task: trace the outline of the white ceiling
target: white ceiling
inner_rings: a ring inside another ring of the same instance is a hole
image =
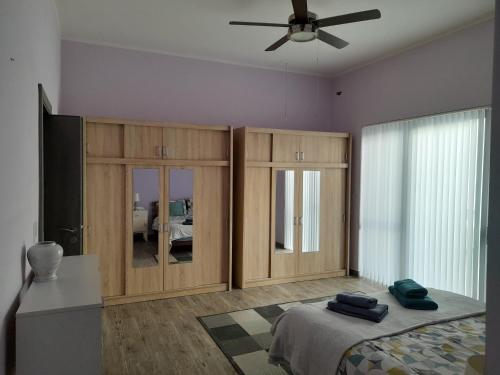
[[[247,65],[317,74],[332,76],[450,32],[491,17],[494,10],[494,0],[308,0],[308,8],[322,18],[347,13],[377,8],[382,11],[382,19],[332,27],[323,29],[349,41],[350,45],[340,51],[321,42],[295,43],[290,41],[275,52],[264,52],[265,48],[283,36],[287,30],[280,28],[229,26],[229,20],[273,22],[284,23],[292,12],[291,0],[56,0],[58,6],[63,39],[74,40],[106,45]]]

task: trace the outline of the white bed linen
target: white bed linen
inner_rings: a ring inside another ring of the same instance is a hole
[[[423,326],[467,317],[483,313],[485,309],[484,304],[470,298],[441,290],[429,289],[429,294],[439,305],[439,309],[435,311],[412,310],[402,307],[389,292],[376,293],[372,294],[380,303],[389,304],[389,314],[382,322],[376,323],[336,313],[326,309],[326,301],[294,307],[281,314],[273,324],[271,331],[274,337],[269,352],[271,363],[287,365],[295,375],[335,374],[345,352],[350,348],[364,341],[399,334]]]
[[[175,240],[193,236],[193,225],[184,225],[182,224],[188,216],[171,216],[169,219],[169,238],[170,242]],[[157,217],[153,220],[152,228],[157,231],[159,230],[159,218]]]

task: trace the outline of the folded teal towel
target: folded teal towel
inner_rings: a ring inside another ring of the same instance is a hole
[[[428,290],[413,280],[411,279],[405,279],[398,281],[394,282],[394,286],[398,291],[399,293],[408,298],[422,298],[428,295]]]
[[[389,286],[389,290],[391,294],[395,297],[402,306],[409,309],[424,310],[438,310],[438,304],[432,300],[428,295],[422,298],[410,298],[406,297],[399,292],[394,286]]]

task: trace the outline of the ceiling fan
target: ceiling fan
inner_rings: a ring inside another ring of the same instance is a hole
[[[229,22],[230,25],[256,26],[279,27],[288,28],[288,33],[283,37],[266,49],[266,51],[274,51],[289,40],[297,42],[306,42],[318,39],[330,45],[339,49],[346,47],[350,43],[320,29],[325,27],[376,19],[382,18],[379,10],[375,9],[319,19],[316,14],[308,11],[307,6],[307,0],[292,0],[292,4],[294,13],[289,16],[288,23],[269,23],[255,22],[233,21]]]

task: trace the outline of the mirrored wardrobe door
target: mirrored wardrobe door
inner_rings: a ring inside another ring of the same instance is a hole
[[[297,217],[295,207],[295,171],[291,170],[276,170],[275,185],[275,236],[274,251],[277,253],[293,253],[295,249],[295,227],[297,223]]]
[[[272,198],[273,196],[272,208],[271,255],[271,277],[285,277],[294,276],[296,272],[298,241],[298,207],[297,203],[298,195],[298,174],[296,170],[292,169],[273,169],[272,188]]]
[[[127,212],[128,249],[127,266],[127,294],[138,294],[148,292],[161,291],[163,282],[163,223],[162,216],[163,169],[159,167],[149,167],[127,166],[127,202],[126,206]]]
[[[320,226],[321,204],[321,172],[317,170],[304,170],[302,174],[302,203],[301,216],[299,216],[299,224],[301,228],[301,249],[302,253],[320,252]]]
[[[184,264],[193,262],[193,249],[195,217],[194,186],[194,170],[191,168],[167,168],[167,179],[168,183],[165,221],[167,227],[165,231],[166,236],[165,240],[168,257],[168,264]]]
[[[300,174],[299,189],[300,189],[299,200],[298,236],[299,240],[299,259],[297,269],[297,274],[311,274],[321,272],[323,268],[322,263],[324,260],[325,251],[321,246],[321,215],[323,211],[322,204],[322,196],[325,192],[322,188],[322,174],[321,170],[307,169],[303,169]]]

